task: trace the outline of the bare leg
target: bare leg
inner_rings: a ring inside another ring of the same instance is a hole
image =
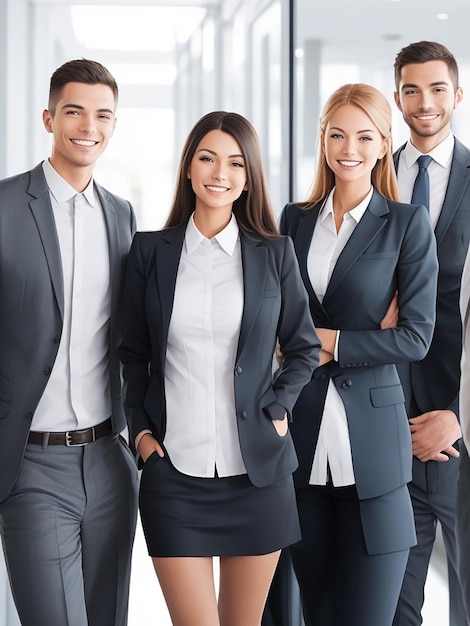
[[[219,626],[219,622],[213,572],[212,557],[173,557],[163,558],[159,557],[152,559],[172,621],[173,626]]]
[[[260,626],[262,615],[270,586],[279,557],[280,551],[271,554],[256,556],[224,557],[220,558],[220,573],[219,612],[221,626]]]

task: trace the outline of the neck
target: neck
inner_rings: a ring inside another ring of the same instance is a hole
[[[370,180],[366,183],[357,184],[361,181],[354,181],[354,183],[346,183],[342,181],[337,181],[333,198],[333,212],[336,218],[342,218],[348,212],[359,205],[369,193],[371,188],[371,183]]]
[[[83,167],[65,167],[59,162],[51,157],[49,160],[52,166],[61,177],[69,183],[76,191],[80,193],[84,191],[88,185],[93,175],[93,166]]]
[[[430,136],[419,136],[412,132],[410,134],[410,142],[417,150],[423,154],[427,154],[431,151],[448,137],[451,129],[447,128],[434,135]]]
[[[207,238],[210,239],[219,233],[227,226],[231,219],[232,214],[231,209],[223,212],[213,211],[208,212],[200,210],[196,207],[194,214],[194,221],[196,226],[202,235]]]

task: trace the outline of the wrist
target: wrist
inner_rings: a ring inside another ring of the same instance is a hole
[[[149,429],[145,429],[145,430],[139,432],[136,437],[134,443],[136,451],[137,449],[138,451],[138,447],[143,437],[148,434],[151,435],[152,435],[152,433]]]

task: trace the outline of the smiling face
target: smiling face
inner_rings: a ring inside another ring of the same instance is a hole
[[[404,120],[410,129],[412,143],[423,152],[428,152],[446,138],[450,131],[450,125],[453,112],[462,99],[463,94],[461,87],[455,91],[447,65],[444,61],[436,60],[423,63],[409,64],[402,67],[399,86],[399,90],[394,94],[396,104],[402,113]]]
[[[360,108],[354,105],[346,104],[339,107],[331,116],[323,133],[322,141],[323,151],[328,165],[334,173],[336,186],[343,183],[353,183],[361,187],[366,194],[370,188],[371,180],[371,173],[377,161],[385,155],[387,148],[387,143],[368,115]]]
[[[115,103],[114,94],[109,86],[101,84],[90,85],[81,83],[71,82],[66,84],[58,101],[53,114],[48,109],[43,112],[43,120],[46,130],[53,134],[53,143],[50,161],[55,170],[70,183],[77,178],[77,169],[81,175],[90,178],[92,174],[94,163],[104,151],[115,128],[116,120],[114,115]]]
[[[245,160],[237,141],[229,134],[220,130],[211,130],[200,141],[191,160],[187,175],[190,180],[196,199],[195,209],[196,213],[217,211],[228,215],[231,211],[233,204],[246,188],[246,177]]]

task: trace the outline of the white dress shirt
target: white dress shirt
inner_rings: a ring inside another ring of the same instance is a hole
[[[87,428],[106,420],[111,414],[111,402],[109,386],[108,334],[111,308],[110,301],[110,266],[107,234],[103,212],[92,181],[82,194],[78,194],[54,169],[48,161],[44,161],[43,168],[49,190],[61,253],[64,291],[64,314],[63,327],[58,353],[47,384],[33,417],[31,429],[38,431],[63,431]]]
[[[327,481],[327,466],[329,465],[333,486],[338,487],[352,485],[355,481],[347,418],[343,402],[332,380],[330,379],[316,448],[309,482],[313,485],[325,485]],[[367,208],[373,193],[373,188],[359,205],[345,214],[339,231],[337,234],[333,212],[333,189],[327,199],[318,217],[313,234],[307,260],[308,275],[313,289],[318,299],[322,302],[337,260]]]
[[[439,218],[446,192],[449,178],[454,146],[454,136],[451,134],[427,154],[432,157],[433,161],[428,165],[428,172],[430,184],[430,205],[429,209],[431,222],[434,230]],[[401,202],[410,203],[414,184],[419,168],[417,160],[422,154],[408,141],[401,153],[399,158],[397,173]]]
[[[242,258],[238,227],[234,215],[227,227],[210,240],[199,233],[192,216],[188,223],[177,276],[174,301],[168,336],[165,372],[165,388],[167,412],[167,422],[164,443],[173,464],[182,473],[198,477],[214,477],[216,469],[219,477],[246,474],[239,443],[235,406],[234,371],[244,300]]]

